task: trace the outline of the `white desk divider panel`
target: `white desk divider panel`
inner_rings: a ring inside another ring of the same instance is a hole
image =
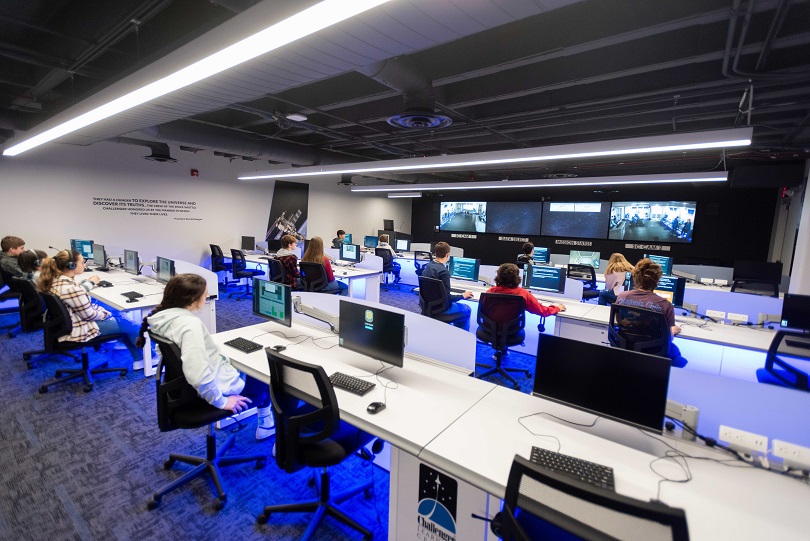
[[[556,254],[552,253],[549,257],[550,263],[555,266],[567,266],[569,259],[569,254]]]
[[[456,257],[464,257],[464,252],[463,248],[456,247],[454,246],[450,246],[450,255]]]
[[[411,244],[411,251],[421,251],[430,252],[430,243],[418,243],[414,242],[412,243]]]

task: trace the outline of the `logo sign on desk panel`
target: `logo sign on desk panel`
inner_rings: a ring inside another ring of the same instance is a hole
[[[418,516],[418,524],[417,531],[422,534],[423,539],[437,538],[447,541],[454,541],[456,537],[457,504],[458,496],[458,481],[422,463],[419,467],[419,488],[417,512]]]

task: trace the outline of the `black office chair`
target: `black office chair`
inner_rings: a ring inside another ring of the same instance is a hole
[[[164,463],[164,469],[169,469],[177,462],[194,465],[194,469],[155,492],[147,504],[148,509],[153,510],[160,505],[162,497],[175,489],[187,484],[192,480],[206,473],[210,476],[217,493],[217,499],[214,506],[216,510],[221,510],[228,499],[223,488],[220,466],[256,462],[256,469],[262,469],[266,464],[266,457],[262,455],[242,456],[224,456],[233,445],[236,434],[231,432],[224,444],[217,450],[216,445],[215,423],[233,415],[232,411],[219,409],[207,403],[187,381],[183,373],[180,349],[176,344],[150,331],[149,336],[160,347],[161,357],[156,374],[157,418],[159,428],[162,433],[178,429],[194,429],[208,425],[208,434],[206,438],[206,457],[176,454],[172,453]]]
[[[25,333],[29,333],[42,329],[43,325],[44,307],[44,303],[33,282],[25,279],[13,277],[9,283],[9,288],[20,295],[19,300],[19,309],[20,323],[18,327],[9,331],[8,335],[11,339],[17,330]]]
[[[493,532],[505,541],[532,541],[540,539],[579,539],[587,541],[618,539],[625,541],[647,541],[651,539],[666,539],[674,541],[688,541],[689,537],[686,515],[682,509],[670,507],[662,503],[641,501],[590,485],[543,468],[522,457],[515,455],[507,484],[503,510],[497,514],[491,525]]]
[[[801,370],[789,362],[790,358],[800,359],[805,362],[810,360],[810,338],[805,334],[779,330],[774,337],[767,353],[764,367],[757,369],[756,374],[758,382],[777,385],[810,392],[808,373]]]
[[[330,475],[327,468],[339,464],[369,442],[372,436],[340,421],[337,399],[331,383],[322,367],[289,358],[267,347],[266,351],[271,375],[270,391],[276,430],[276,463],[284,472],[293,473],[307,467],[320,468],[320,476],[316,478],[318,493],[317,499],[305,502],[266,506],[257,519],[258,524],[266,524],[272,513],[287,512],[315,512],[315,516],[301,537],[301,541],[310,539],[325,516],[328,515],[362,533],[365,539],[372,539],[372,533],[347,515],[337,505],[361,492],[371,498],[371,479],[339,494],[331,494]],[[296,396],[304,396],[308,406],[298,407],[298,400],[290,394],[291,387],[297,391]]]
[[[275,282],[285,284],[286,282],[286,273],[284,267],[282,263],[279,259],[271,258],[261,258],[263,259],[267,259],[269,267],[269,280]]]
[[[61,336],[69,335],[72,331],[72,321],[67,308],[58,296],[48,293],[42,293],[46,310],[46,320],[43,327],[44,335],[44,354],[49,356],[54,354],[71,356],[74,360],[80,360],[68,351],[81,349],[81,369],[60,369],[56,371],[54,378],[43,383],[39,389],[39,393],[47,393],[49,387],[81,377],[84,381],[83,391],[88,392],[92,391],[94,383],[92,376],[101,373],[119,372],[121,376],[126,376],[128,368],[105,368],[110,361],[106,360],[91,367],[86,347],[93,347],[97,351],[102,343],[119,340],[131,343],[129,337],[124,333],[118,333],[98,336],[85,342],[78,342],[66,340],[58,341]],[[24,359],[29,361],[30,355],[24,354]]]
[[[580,281],[583,283],[583,295],[582,300],[585,301],[599,297],[599,291],[597,287],[595,268],[589,265],[573,264],[568,264],[566,276]]]
[[[433,256],[430,252],[426,251],[414,251],[414,267],[417,278],[421,277],[427,264],[433,260]],[[416,286],[412,291],[416,291]]]
[[[669,358],[671,339],[671,331],[663,313],[638,307],[615,303],[611,305],[608,331],[608,339],[612,346]]]
[[[225,289],[229,286],[227,273],[232,271],[232,264],[225,262],[225,258],[220,246],[213,244],[209,244],[211,251],[211,271],[216,273],[225,272],[224,279],[224,283],[220,283],[219,285],[221,289]]]
[[[381,258],[383,263],[382,271],[384,276],[384,281],[382,285],[387,291],[389,288],[389,275],[393,275],[395,269],[393,256],[388,248],[375,248],[375,255]]]
[[[469,329],[470,317],[470,313],[459,312],[451,314],[446,313],[447,308],[449,307],[448,294],[442,281],[437,279],[420,276],[418,279],[421,314],[467,330]]]
[[[487,293],[482,293],[479,300],[476,337],[481,341],[491,345],[495,352],[494,358],[495,365],[475,364],[488,370],[476,376],[482,379],[493,374],[498,374],[511,382],[515,389],[519,389],[519,383],[508,372],[521,372],[530,378],[531,372],[524,369],[506,367],[502,365],[503,357],[508,353],[508,347],[518,345],[525,341],[525,299],[518,295]]]
[[[302,281],[305,291],[326,293],[333,294],[340,294],[342,290],[325,290],[328,284],[328,278],[323,264],[308,262],[300,262],[299,265]]]
[[[19,301],[20,295],[9,287],[7,287],[11,280],[12,276],[8,273],[0,268],[0,302],[11,301]],[[19,304],[14,304],[0,309],[0,315],[9,314],[15,314],[19,312]],[[20,324],[18,323],[2,326],[3,332],[8,331],[12,333],[19,329]]]
[[[263,271],[259,269],[251,269],[247,268],[247,262],[244,255],[241,250],[231,249],[232,261],[232,270],[231,268],[232,277],[236,280],[240,280],[245,279],[245,288],[244,292],[236,297],[236,300],[252,296],[250,286],[254,277],[264,275]],[[229,298],[233,297],[233,292],[229,297]]]

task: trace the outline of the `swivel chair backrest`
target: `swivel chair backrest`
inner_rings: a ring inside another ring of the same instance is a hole
[[[447,311],[449,302],[448,295],[443,283],[440,279],[429,278],[422,276],[418,277],[421,315],[432,316]]]
[[[286,278],[286,273],[282,262],[278,259],[268,259],[269,264],[270,276],[270,281],[281,283],[287,283]]]
[[[71,318],[67,308],[59,297],[51,293],[42,293],[42,297],[45,303],[46,317],[43,327],[44,335],[44,340],[46,349],[57,349],[58,339],[63,336],[71,334],[73,326]]]
[[[157,416],[159,429],[163,432],[174,430],[182,427],[174,421],[174,413],[181,408],[187,408],[196,406],[203,407],[210,406],[187,381],[182,369],[181,352],[176,344],[150,331],[149,336],[156,343],[160,350],[161,358],[156,372]]]
[[[417,276],[421,276],[427,263],[433,260],[433,257],[431,253],[427,251],[414,251],[414,262],[415,272]]]
[[[381,248],[377,247],[379,248],[375,248],[375,255],[382,258],[383,265],[382,272],[392,272],[394,268],[393,265],[393,256],[388,248]]]
[[[594,290],[597,288],[596,281],[596,275],[594,267],[589,265],[573,264],[569,263],[567,269],[567,277],[581,281],[584,285],[585,289],[590,290]]]
[[[42,298],[39,294],[33,282],[25,279],[15,277],[8,283],[10,290],[20,293],[19,306],[21,331],[28,333],[43,327],[44,302]]]
[[[668,358],[671,340],[671,331],[663,313],[647,309],[621,304],[613,303],[611,307],[608,331],[608,338],[611,345],[625,349],[661,356]]]
[[[224,263],[224,255],[221,249],[218,245],[213,244],[209,244],[211,251],[211,268],[212,272],[217,272],[225,270],[229,270]]]
[[[247,268],[246,261],[244,254],[239,250],[235,249],[231,249],[232,261],[232,272],[235,273],[243,271]]]
[[[328,284],[328,278],[323,264],[308,262],[301,262],[299,265],[303,283],[306,291],[311,291],[315,292],[323,290]]]
[[[479,301],[477,320],[480,329],[492,338],[489,341],[496,350],[506,348],[508,338],[517,334],[525,328],[525,299],[519,295],[492,293],[481,293]]]

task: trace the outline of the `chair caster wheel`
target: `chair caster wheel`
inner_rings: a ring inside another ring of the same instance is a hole
[[[515,390],[519,390],[520,386],[519,384],[515,383],[514,385],[513,383],[513,387]]]
[[[363,537],[364,540],[373,540],[373,535],[368,535]]]
[[[363,492],[364,496],[366,499],[370,499],[373,495],[373,490],[370,488],[365,488]]]
[[[269,513],[263,513],[258,516],[256,520],[257,523],[262,525],[267,523],[269,519],[270,515]]]
[[[48,392],[48,387],[43,385],[39,388],[39,392],[40,394],[44,394]]]
[[[215,499],[214,508],[216,511],[220,511],[225,508],[226,501],[226,497],[224,496],[220,498]]]
[[[31,355],[29,354],[23,354],[23,360],[27,361],[31,360]]]
[[[160,499],[154,498],[153,499],[148,501],[147,504],[147,509],[152,510],[157,509],[160,505]]]
[[[83,391],[86,393],[90,392],[93,390],[93,386],[92,385],[88,385],[83,387]]]
[[[526,377],[530,377],[532,376],[531,372],[527,370],[526,372],[525,370]]]
[[[171,469],[175,462],[175,460],[171,459],[167,459],[163,464],[164,469],[167,470]]]
[[[122,377],[127,375],[128,371],[128,369],[123,369],[121,370],[120,371],[120,376]]]
[[[261,460],[257,460],[255,469],[263,469],[266,465],[266,459],[259,459]]]
[[[30,371],[31,370],[35,368],[35,365],[33,363],[29,362],[27,363],[27,367]]]

